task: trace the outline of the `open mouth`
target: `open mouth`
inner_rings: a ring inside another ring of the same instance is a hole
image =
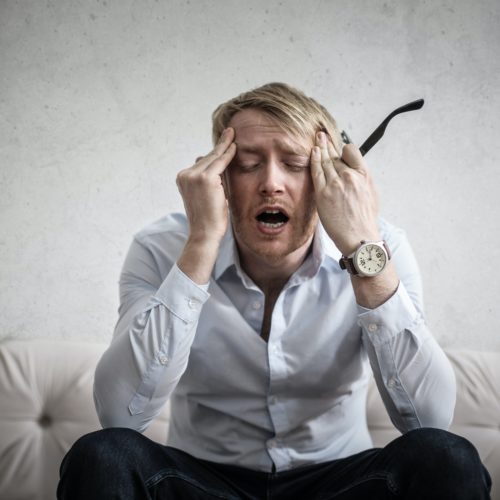
[[[257,221],[265,227],[272,229],[276,229],[281,227],[287,223],[289,218],[286,214],[281,211],[277,209],[266,209],[258,214],[256,217]]]

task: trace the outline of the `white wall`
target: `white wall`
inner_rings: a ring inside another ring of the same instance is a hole
[[[407,230],[423,270],[429,323],[443,346],[500,349],[500,312],[498,306],[500,249],[498,189],[500,185],[500,156],[497,139],[500,122],[499,87],[500,4],[496,0],[380,1],[376,0],[210,1],[52,0],[0,1],[0,227],[0,336],[5,337],[50,336],[109,340],[116,317],[118,275],[133,233],[166,212],[183,208],[174,183],[176,172],[210,149],[210,114],[216,105],[240,92],[269,81],[287,81],[323,102],[357,141],[362,141],[391,109],[421,96],[427,100],[423,110],[395,118],[384,138],[367,157],[380,187],[383,215]]]

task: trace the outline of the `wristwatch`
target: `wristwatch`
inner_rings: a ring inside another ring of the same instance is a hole
[[[347,270],[350,274],[362,277],[372,277],[381,273],[385,268],[391,257],[390,251],[385,241],[367,241],[363,240],[360,245],[353,253],[348,256],[342,256],[339,262],[341,269]]]

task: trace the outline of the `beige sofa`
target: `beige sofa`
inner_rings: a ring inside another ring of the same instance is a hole
[[[6,341],[0,343],[0,500],[51,500],[55,498],[59,465],[65,453],[78,437],[99,427],[92,399],[92,383],[94,367],[106,346],[101,344],[48,340]],[[500,353],[490,353],[466,351],[446,351],[456,371],[458,386],[458,399],[452,431],[464,436],[475,444],[493,479],[493,499],[500,499],[500,422]],[[380,446],[399,434],[390,423],[373,383],[368,398],[368,422],[375,445]],[[160,442],[164,442],[168,424],[168,408],[152,425],[145,434]]]

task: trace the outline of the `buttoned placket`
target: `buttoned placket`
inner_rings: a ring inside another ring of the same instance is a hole
[[[286,444],[283,440],[283,433],[289,428],[288,420],[284,398],[287,396],[283,394],[283,385],[287,378],[287,367],[282,346],[282,339],[286,329],[286,320],[283,305],[286,297],[287,289],[284,289],[277,300],[272,314],[271,329],[268,345],[269,383],[269,390],[267,400],[269,415],[274,428],[275,434],[267,443],[268,452],[278,469],[287,467],[290,463],[289,455],[286,448]]]
[[[245,319],[256,332],[256,334],[260,334],[260,332],[263,320],[264,310],[264,300],[265,302],[264,294],[260,290],[256,289],[250,289],[249,292],[249,298],[244,310],[243,316],[244,314]]]

